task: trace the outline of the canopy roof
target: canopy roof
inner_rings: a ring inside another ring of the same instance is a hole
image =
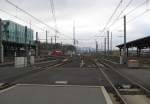
[[[126,43],[126,47],[128,48],[137,47],[141,49],[145,48],[149,48],[150,46],[150,36],[149,36],[142,38],[131,41]],[[121,44],[116,46],[119,48],[123,48],[124,46],[124,44]]]

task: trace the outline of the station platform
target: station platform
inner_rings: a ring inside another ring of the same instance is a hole
[[[73,85],[75,86],[69,85],[47,85],[29,84],[19,84],[7,89],[0,92],[0,104],[113,104],[108,94],[103,86],[87,86]]]

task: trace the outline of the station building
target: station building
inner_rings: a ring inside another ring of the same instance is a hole
[[[1,52],[3,53],[3,58],[4,56],[5,61],[10,60],[14,58],[14,56],[24,56],[25,54],[25,49],[32,50],[36,49],[35,48],[35,43],[33,39],[33,30],[24,26],[9,20],[2,20],[1,22],[2,24],[1,29],[2,27],[1,31],[2,30],[1,36],[2,44],[2,48]]]

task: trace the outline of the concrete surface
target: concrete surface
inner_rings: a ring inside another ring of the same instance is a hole
[[[126,100],[128,104],[150,104],[150,99],[149,99],[144,95],[123,95],[124,99]]]
[[[112,104],[111,100],[110,99],[108,95],[107,97],[109,98],[105,98],[104,93],[106,94],[107,92],[102,91],[105,90],[103,87],[99,87],[81,86],[58,86],[40,85],[16,85],[16,86],[4,91],[0,92],[0,103],[3,104]]]

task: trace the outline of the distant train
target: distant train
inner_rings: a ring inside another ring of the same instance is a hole
[[[64,56],[64,53],[61,51],[57,50],[53,50],[53,51],[48,53],[49,56],[53,56],[57,57]]]

